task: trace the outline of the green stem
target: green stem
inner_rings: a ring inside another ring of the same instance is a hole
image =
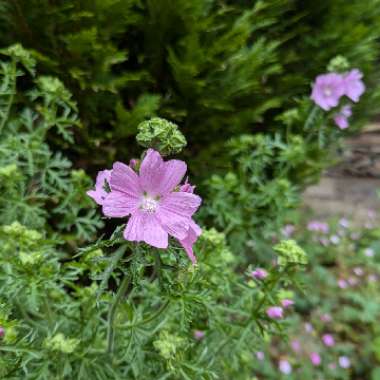
[[[313,122],[319,110],[319,107],[316,105],[314,105],[305,122],[304,126],[304,130],[308,130]]]
[[[114,347],[114,321],[116,313],[118,306],[126,292],[128,288],[129,284],[129,279],[128,275],[125,275],[120,285],[118,290],[114,301],[109,310],[108,317],[107,341],[108,342],[107,347],[107,352],[112,355]]]
[[[140,326],[141,326],[151,322],[161,315],[166,309],[169,306],[170,302],[169,300],[168,300],[158,309],[156,313],[149,317],[143,320],[139,323],[138,323],[133,327]]]

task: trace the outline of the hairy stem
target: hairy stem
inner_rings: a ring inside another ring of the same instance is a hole
[[[114,347],[114,321],[116,314],[117,309],[120,303],[128,288],[129,284],[129,279],[128,275],[125,275],[120,285],[113,303],[109,310],[108,317],[107,342],[107,352],[112,355]]]

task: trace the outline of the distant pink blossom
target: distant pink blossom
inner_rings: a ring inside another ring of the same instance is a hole
[[[102,205],[103,205],[105,199],[109,193],[110,190],[109,185],[111,177],[111,170],[102,170],[104,171],[99,171],[96,179],[95,190],[91,190],[87,191],[87,195],[91,197],[97,204]]]
[[[321,363],[321,358],[319,354],[315,352],[312,352],[309,357],[310,357],[310,359],[311,363],[315,366],[319,366]]]
[[[354,274],[360,277],[361,276],[363,276],[364,272],[364,270],[360,267],[355,267],[353,270]]]
[[[312,333],[314,329],[313,328],[312,324],[308,322],[304,324],[305,331],[308,333]]]
[[[346,74],[345,74],[343,79],[344,83],[344,94],[354,102],[358,102],[360,97],[365,91],[365,86],[362,80],[363,75],[361,71],[357,69],[353,69]]]
[[[339,288],[344,289],[345,289],[349,286],[348,285],[347,281],[343,279],[339,279],[338,282],[338,284]]]
[[[283,318],[283,308],[278,306],[271,306],[273,307],[269,307],[266,312],[269,318],[270,317],[272,319],[279,319]]]
[[[282,234],[286,237],[291,237],[293,234],[295,230],[295,226],[291,224],[289,224],[285,225],[282,229]]]
[[[257,352],[256,353],[256,357],[259,361],[263,361],[265,359],[265,355],[264,352],[260,351],[259,351]]]
[[[339,112],[334,115],[334,121],[337,126],[341,129],[345,129],[349,127],[349,123],[348,119],[352,116],[352,112],[351,107],[350,105],[344,105],[339,111]]]
[[[329,227],[327,223],[316,220],[313,220],[308,223],[307,228],[310,231],[315,232],[328,233],[329,229]]]
[[[328,323],[332,321],[332,318],[330,314],[324,313],[326,314],[322,314],[320,318],[322,322]]]
[[[124,234],[124,238],[129,241],[144,242],[157,248],[167,248],[169,235],[174,237],[181,243],[192,262],[197,262],[192,250],[193,245],[201,233],[201,229],[191,218],[201,204],[201,198],[190,192],[180,191],[180,183],[186,172],[187,166],[183,161],[177,160],[164,161],[159,153],[150,148],[144,158],[137,173],[129,166],[119,162],[114,163],[109,182],[111,192],[100,195],[104,215],[111,217],[125,217],[130,216]],[[95,192],[100,190],[96,187]]]
[[[366,248],[364,252],[365,256],[369,257],[373,257],[375,253],[373,249],[371,248]]]
[[[336,107],[339,103],[340,98],[343,96],[347,87],[347,83],[343,79],[343,76],[337,73],[330,73],[317,76],[312,89],[311,99],[320,107],[324,110],[327,111],[334,107]]]
[[[346,356],[340,356],[338,360],[339,364],[340,367],[346,369],[350,367],[351,365],[350,359]]]
[[[0,339],[2,339],[5,335],[5,329],[4,328],[0,326]]]
[[[281,299],[281,304],[285,309],[290,307],[291,306],[295,305],[294,304],[294,301],[290,299],[283,299],[282,301]]]
[[[193,334],[194,338],[197,340],[202,340],[205,336],[205,332],[201,330],[195,330]]]
[[[299,353],[301,350],[301,345],[299,340],[295,339],[291,341],[291,346],[294,352]]]
[[[335,341],[333,336],[330,334],[324,334],[322,337],[322,341],[326,347],[331,347],[335,345]]]
[[[281,373],[286,374],[286,375],[291,374],[292,371],[292,367],[288,360],[284,360],[286,359],[281,359],[279,362],[278,366]]]
[[[251,272],[252,277],[254,277],[256,279],[261,280],[265,279],[268,275],[268,273],[265,269],[259,268],[257,268]]]

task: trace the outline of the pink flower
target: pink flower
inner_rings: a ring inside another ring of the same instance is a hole
[[[252,277],[254,277],[256,279],[261,280],[265,279],[268,275],[268,272],[265,270],[261,268],[257,268],[251,272]]]
[[[185,174],[187,168],[185,162],[178,160],[164,161],[159,153],[149,148],[140,166],[138,174],[129,166],[119,162],[114,163],[109,184],[111,191],[102,202],[104,216],[113,217],[130,217],[124,232],[124,238],[129,241],[144,242],[157,248],[167,248],[169,235],[174,237],[182,244],[193,263],[196,261],[192,251],[192,246],[201,232],[200,227],[192,220],[192,216],[197,210],[201,203],[201,198],[194,194],[176,190]]]
[[[193,193],[194,193],[195,187],[196,186],[192,186],[188,181],[188,177],[187,177],[184,184],[182,186],[181,184],[180,191],[184,192]]]
[[[350,359],[348,357],[344,356],[340,356],[338,360],[339,364],[340,367],[346,369],[350,367],[351,365]]]
[[[256,351],[256,358],[261,361],[263,361],[265,359],[265,355],[262,351],[258,351],[257,353]]]
[[[348,285],[347,281],[343,279],[339,279],[338,282],[338,284],[339,288],[344,289],[348,287]]]
[[[290,299],[283,299],[285,300],[281,300],[281,303],[282,305],[285,309],[290,307],[290,306],[294,305],[294,301]]]
[[[269,318],[270,317],[272,319],[279,319],[283,318],[283,308],[278,306],[271,306],[273,307],[269,307],[266,312]]]
[[[292,367],[288,360],[284,360],[286,359],[281,359],[279,362],[278,366],[281,373],[286,374],[286,375],[291,374],[292,371]]]
[[[363,74],[357,69],[353,69],[344,76],[344,85],[345,89],[344,91],[346,96],[355,102],[358,102],[360,97],[364,92],[365,90],[365,86],[362,80]]]
[[[349,125],[348,118],[352,116],[352,112],[351,107],[350,105],[344,105],[336,115],[335,113],[334,120],[335,124],[341,129],[344,129],[348,128]]]
[[[320,107],[324,110],[327,111],[334,107],[338,105],[340,99],[344,94],[347,87],[346,83],[343,79],[342,75],[335,73],[330,73],[317,76],[317,77],[313,86],[311,97],[314,102]]]
[[[355,275],[361,277],[359,276],[363,276],[364,272],[364,270],[360,267],[355,267],[353,270],[353,271]]]
[[[0,339],[2,339],[5,335],[5,329],[4,328],[0,326]]]
[[[335,341],[333,336],[330,334],[324,334],[322,337],[322,341],[326,347],[331,347],[335,345]]]
[[[291,237],[293,234],[295,230],[295,226],[291,224],[289,224],[285,225],[282,229],[282,234],[286,237]]]
[[[103,170],[98,173],[96,180],[95,190],[91,190],[87,191],[87,195],[91,197],[97,204],[102,205],[103,205],[105,199],[109,193],[109,185],[111,177],[111,170]]]
[[[195,330],[193,334],[194,338],[197,340],[202,340],[205,336],[205,332],[200,330]]]
[[[327,223],[316,220],[313,220],[308,223],[307,228],[309,231],[325,233],[328,233],[329,229],[329,227]]]
[[[312,352],[310,355],[310,359],[311,363],[315,366],[319,366],[321,363],[321,358],[319,354],[315,352]]]
[[[369,257],[373,257],[375,253],[373,249],[371,248],[366,248],[364,252],[365,256]]]
[[[322,314],[320,318],[322,322],[328,323],[332,321],[332,318],[330,314],[324,313],[326,314]]]
[[[313,327],[311,323],[308,322],[304,324],[305,331],[308,333],[312,333],[313,331]]]
[[[299,340],[295,340],[297,339],[291,341],[291,346],[294,352],[299,353],[301,350],[301,345],[299,341]]]

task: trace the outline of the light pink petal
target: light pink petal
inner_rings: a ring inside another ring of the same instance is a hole
[[[164,248],[164,249],[168,247],[168,234],[160,225],[155,218],[153,214],[136,211],[130,218],[124,232],[124,238],[129,241],[137,241],[135,242],[143,241],[157,248]]]
[[[110,185],[112,191],[118,191],[129,195],[133,197],[139,197],[142,193],[140,185],[138,176],[129,166],[124,164],[120,162],[114,162],[113,169],[111,174]]]
[[[201,203],[201,198],[195,194],[182,192],[173,192],[168,195],[161,200],[160,206],[159,213],[164,210],[173,214],[190,218],[197,210]]]
[[[188,217],[176,214],[163,208],[159,208],[155,215],[157,220],[160,224],[164,230],[172,236],[178,239],[183,239],[187,236],[190,222],[190,218]]]
[[[165,164],[160,154],[152,149],[149,149],[146,154],[146,155],[141,164],[140,171],[140,183],[143,190],[153,196],[160,195],[159,188],[162,182],[166,172],[165,168]]]
[[[187,166],[185,162],[178,160],[170,160],[164,163],[164,174],[162,178],[161,177],[161,182],[159,186],[159,193],[163,196],[167,194],[175,189],[175,187],[179,185],[187,170]]]
[[[102,205],[104,201],[108,194],[105,187],[106,186],[106,182],[109,184],[112,170],[103,170],[98,173],[96,180],[95,190],[90,190],[85,193],[92,198],[98,205]]]
[[[113,191],[109,193],[103,202],[103,213],[108,217],[124,217],[134,212],[138,208],[139,202],[139,198],[131,196],[131,195],[117,191]]]
[[[188,234],[183,240],[179,240],[180,244],[182,245],[193,264],[196,264],[197,261],[195,256],[193,252],[193,246],[201,234],[202,231],[200,227],[192,220],[191,221],[189,229]]]

